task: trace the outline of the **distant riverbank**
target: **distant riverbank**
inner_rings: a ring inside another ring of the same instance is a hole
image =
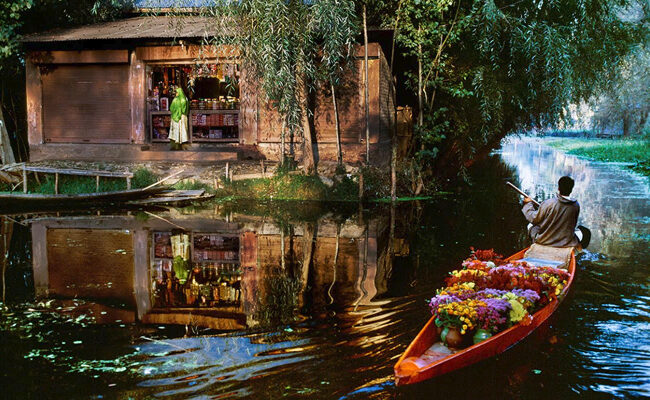
[[[548,145],[564,152],[597,161],[629,163],[628,167],[646,176],[650,176],[650,140],[637,139],[633,140],[611,139],[569,138],[547,138],[544,142]]]

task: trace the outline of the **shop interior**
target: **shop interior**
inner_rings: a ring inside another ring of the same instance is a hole
[[[178,87],[182,88],[189,102],[188,129],[190,142],[239,142],[240,74],[239,65],[231,63],[212,64],[188,65],[184,64],[172,65],[148,65],[147,70],[147,78],[148,94],[147,99],[149,134],[151,142],[169,142],[169,133],[171,118],[170,107]]]

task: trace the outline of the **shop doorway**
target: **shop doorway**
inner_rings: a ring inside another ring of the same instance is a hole
[[[147,101],[149,138],[152,143],[160,143],[169,142],[169,133],[171,121],[171,113],[169,109],[173,100],[176,87],[181,87],[190,103],[188,120],[189,143],[239,143],[240,135],[240,91],[239,87],[240,73],[239,65],[234,63],[215,63],[198,65],[180,64],[155,64],[147,66]]]

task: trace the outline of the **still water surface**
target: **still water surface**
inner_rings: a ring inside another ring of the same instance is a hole
[[[24,226],[3,218],[0,248],[7,242],[6,305],[0,313],[0,385],[2,398],[173,398],[183,399],[260,398],[360,399],[453,397],[545,399],[552,398],[641,398],[650,396],[650,273],[648,266],[650,231],[650,190],[647,180],[620,169],[563,155],[534,140],[511,140],[498,153],[471,172],[471,185],[461,187],[452,196],[397,207],[371,206],[361,210],[355,205],[332,208],[311,204],[236,205],[164,210],[36,215]],[[581,223],[591,228],[594,235],[589,250],[581,256],[576,281],[552,326],[497,357],[423,384],[397,389],[392,382],[392,365],[429,317],[425,301],[468,253],[469,246],[492,248],[509,255],[526,245],[525,224],[516,195],[504,188],[503,178],[511,178],[540,200],[552,195],[557,179],[567,173],[578,181],[574,193],[582,205]],[[172,256],[183,254],[201,268],[190,273],[185,285],[174,280]]]

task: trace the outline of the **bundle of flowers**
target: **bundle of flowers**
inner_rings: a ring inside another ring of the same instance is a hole
[[[476,328],[495,333],[515,323],[522,321],[529,313],[539,299],[539,295],[531,290],[515,289],[511,291],[486,288],[488,289],[475,290],[477,286],[472,283],[463,283],[439,290],[437,295],[431,299],[429,304],[437,326],[454,326],[463,334]]]
[[[474,260],[464,262],[464,269],[452,271],[446,281],[447,286],[462,283],[473,283],[479,288],[489,288],[503,290],[523,289],[535,291],[540,297],[537,306],[543,306],[556,299],[568,281],[569,274],[565,269],[545,266],[533,266],[523,262],[514,262],[500,265],[496,265],[490,261],[483,261]]]
[[[429,303],[437,327],[456,328],[463,335],[471,331],[483,332],[489,336],[517,323],[530,323],[531,319],[530,315],[557,297],[568,281],[569,273],[565,270],[557,268],[532,266],[524,262],[504,262],[501,257],[492,250],[472,250],[471,257],[463,262],[463,269],[452,271],[446,281],[447,287],[439,290]]]

